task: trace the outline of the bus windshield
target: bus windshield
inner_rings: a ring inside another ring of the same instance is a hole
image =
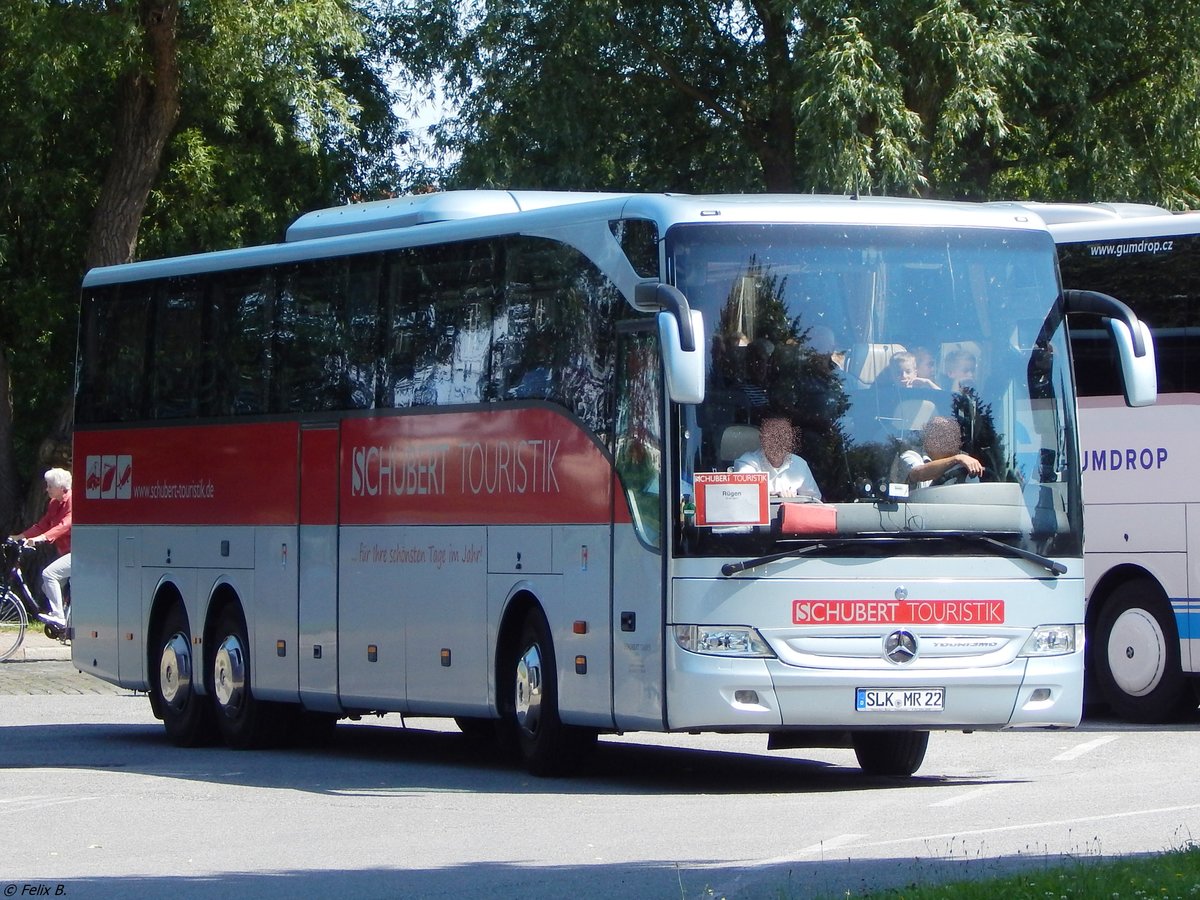
[[[783,543],[815,539],[913,536],[915,545],[935,535],[985,534],[1032,553],[1066,556],[1082,552],[1071,380],[1053,256],[1046,233],[998,229],[898,226],[693,224],[676,226],[667,233],[668,270],[693,307],[702,310],[709,342],[705,401],[673,413],[677,440],[677,553],[715,556],[772,552]]]

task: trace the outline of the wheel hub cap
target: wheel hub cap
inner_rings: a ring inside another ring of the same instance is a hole
[[[1164,675],[1167,662],[1165,637],[1156,619],[1148,611],[1140,609],[1130,609],[1121,614],[1114,623],[1107,648],[1109,667],[1116,685],[1125,693],[1131,696],[1144,696],[1156,688]]]
[[[233,717],[239,712],[245,696],[246,672],[244,650],[237,635],[228,635],[219,646],[216,653],[214,667],[214,692],[218,703],[228,716]]]
[[[531,735],[536,733],[540,722],[540,712],[542,692],[542,662],[538,645],[534,644],[528,648],[518,661],[516,674],[515,697],[515,708],[517,721],[522,730]]]
[[[160,660],[159,685],[163,700],[173,709],[180,709],[186,704],[191,692],[192,670],[190,647],[187,637],[179,632],[169,638],[164,647]]]

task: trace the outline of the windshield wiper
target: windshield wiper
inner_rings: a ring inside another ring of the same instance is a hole
[[[1068,569],[1065,565],[1041,554],[1011,545],[985,534],[965,532],[955,535],[966,540],[986,544],[998,550],[1018,557],[1041,566],[1055,576],[1066,574]]]
[[[834,540],[818,540],[806,545],[764,556],[733,563],[728,563],[722,566],[721,574],[726,577],[786,558],[800,556],[816,549],[830,549],[864,542],[893,541],[892,536],[860,536]]]

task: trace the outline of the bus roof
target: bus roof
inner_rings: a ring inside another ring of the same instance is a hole
[[[1136,218],[1166,216],[1171,214],[1165,209],[1154,205],[1131,203],[1051,203],[1032,201],[999,201],[987,205],[1001,208],[1026,210],[1035,213],[1049,226],[1067,223],[1126,220]]]
[[[771,194],[704,195],[482,190],[438,192],[324,209],[302,215],[288,229],[283,243],[168,258],[93,269],[84,277],[84,287],[227,270],[509,234],[547,235],[559,226],[633,218],[653,220],[664,229],[676,224],[694,222],[871,224],[1034,229],[1045,230],[1041,219],[1026,208],[1006,208],[1000,204],[978,204],[896,198]]]

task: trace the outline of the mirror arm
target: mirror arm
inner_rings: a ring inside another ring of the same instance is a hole
[[[660,282],[642,282],[635,286],[635,300],[638,306],[647,306],[656,305],[662,309],[671,312],[679,324],[681,350],[691,352],[696,349],[689,304],[684,294],[673,286]]]
[[[1064,305],[1064,310],[1067,314],[1086,313],[1124,320],[1130,331],[1135,354],[1138,358],[1146,356],[1147,350],[1137,316],[1128,305],[1113,297],[1096,291],[1078,290],[1064,290],[1062,294]]]

